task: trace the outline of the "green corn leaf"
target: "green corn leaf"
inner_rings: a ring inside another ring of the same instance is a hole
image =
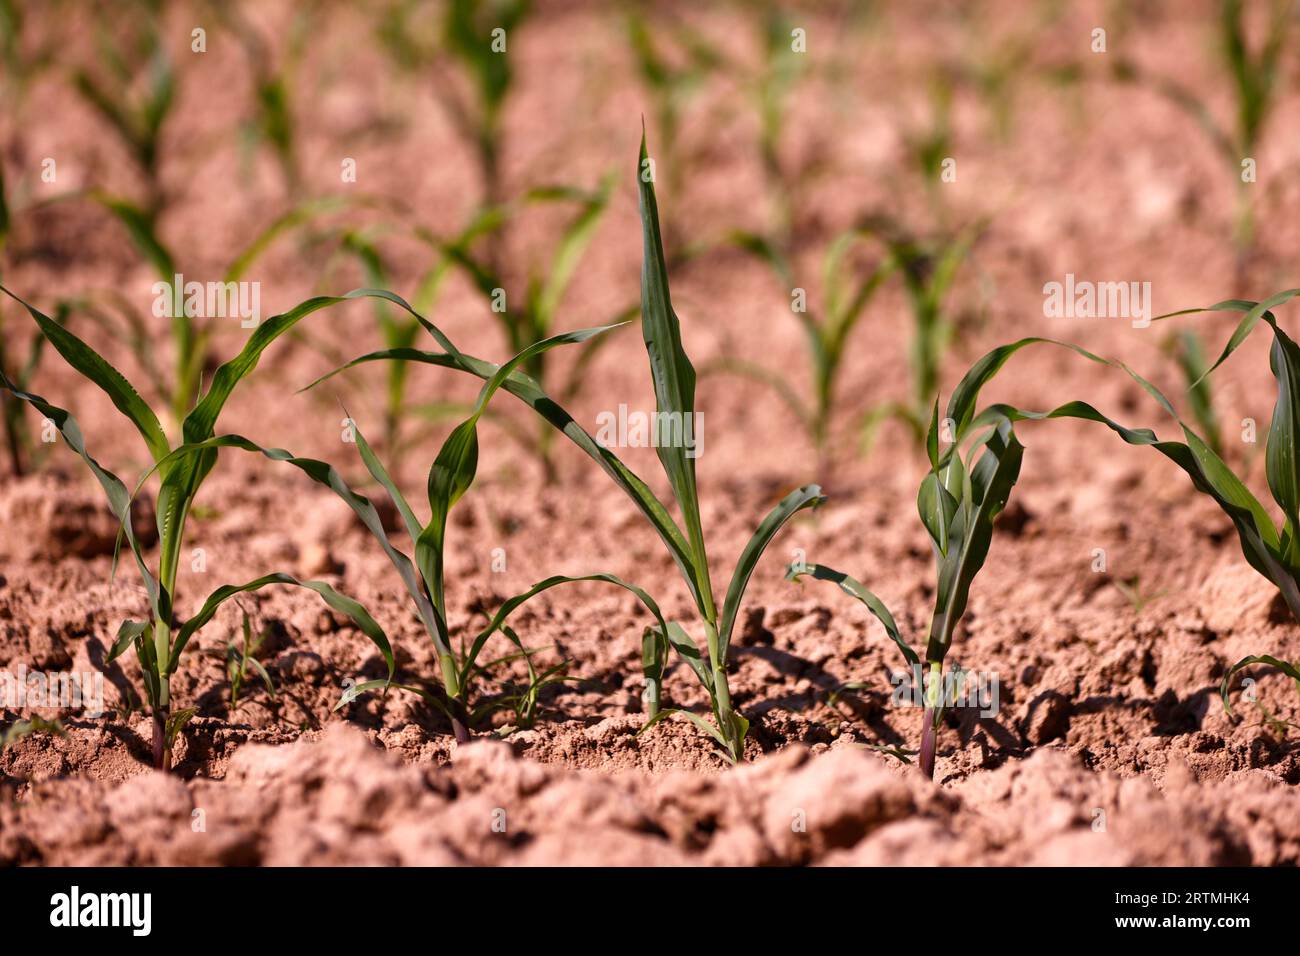
[[[1246,340],[1262,318],[1267,316],[1271,325],[1272,321],[1271,309],[1286,302],[1300,294],[1300,288],[1283,291],[1261,302],[1255,302],[1247,300],[1225,300],[1208,307],[1182,310],[1155,317],[1153,322],[1185,315],[1223,311],[1233,311],[1245,313],[1218,358],[1194,385],[1200,382],[1214,371]]]
[[[391,680],[395,670],[395,659],[387,637],[383,630],[360,603],[342,594],[323,581],[304,581],[286,573],[274,572],[241,585],[225,585],[213,591],[198,612],[186,621],[177,633],[170,655],[168,673],[174,673],[181,653],[191,637],[208,622],[224,602],[239,594],[254,591],[273,584],[284,584],[303,588],[317,593],[329,607],[347,616],[379,649],[388,667],[388,675]]]
[[[1270,491],[1283,511],[1288,546],[1283,557],[1292,568],[1300,569],[1300,549],[1296,532],[1300,529],[1300,450],[1297,446],[1297,432],[1300,427],[1300,349],[1283,331],[1270,321],[1274,334],[1270,358],[1271,369],[1277,382],[1278,394],[1266,445],[1266,470]]]
[[[714,663],[715,668],[725,666],[731,636],[743,597],[749,581],[761,555],[775,535],[793,515],[805,508],[816,507],[824,502],[820,487],[814,484],[799,488],[785,496],[762,521],[741,553],[725,596],[719,633],[720,660]]]
[[[643,130],[637,174],[643,235],[642,289],[642,331],[649,358],[658,414],[668,415],[680,423],[684,435],[686,424],[694,415],[695,371],[681,344],[679,321],[672,308],[654,188],[642,171],[648,158],[645,135]],[[690,542],[695,574],[690,586],[704,619],[711,621],[716,617],[699,508],[694,458],[689,456],[684,441],[661,442],[656,450],[682,512],[687,536]]]
[[[1276,668],[1296,682],[1297,691],[1300,692],[1300,667],[1267,655],[1252,655],[1242,659],[1232,666],[1225,674],[1221,682],[1220,691],[1225,710],[1229,715],[1233,714],[1229,697],[1229,690],[1231,678],[1239,671],[1244,668],[1256,664],[1265,664]]]
[[[676,622],[668,622],[666,627],[658,627],[658,633],[679,655],[696,675],[712,698],[714,691],[714,683],[712,671],[698,645],[685,629]]]
[[[431,519],[417,537],[415,550],[416,562],[430,589],[435,607],[445,616],[443,569],[446,523],[451,509],[472,484],[476,473],[478,457],[477,423],[495,392],[507,381],[516,369],[534,357],[560,345],[579,343],[610,329],[604,327],[571,331],[553,336],[531,345],[494,370],[482,386],[472,415],[453,430],[442,446],[429,473],[428,485]]]
[[[791,566],[787,573],[787,579],[797,581],[804,575],[836,584],[843,591],[863,603],[884,627],[888,636],[899,648],[908,664],[914,666],[920,663],[918,656],[901,634],[892,615],[883,601],[852,577],[825,566],[814,564],[800,567]]]
[[[128,418],[140,433],[154,461],[160,460],[168,454],[170,447],[157,417],[127,380],[111,365],[81,339],[1,285],[0,290],[22,305],[37,323],[45,337],[73,368],[105,392],[118,410]]]
[[[261,679],[270,697],[274,700],[276,696],[273,682],[269,673],[263,664],[255,658],[249,656],[247,663]]]
[[[418,539],[423,526],[363,435],[361,430],[345,407],[344,414],[352,423],[357,445],[364,463],[371,476],[383,487],[398,510],[413,545]]]
[[[178,736],[182,730],[197,713],[193,707],[172,712],[165,723],[165,733],[168,749],[173,747]]]
[[[1010,421],[1006,419],[988,439],[983,454],[970,473],[971,494],[959,501],[961,537],[955,550],[951,548],[941,563],[935,611],[927,653],[927,661],[942,661],[951,643],[952,633],[965,611],[971,583],[987,558],[995,518],[1005,505],[1018,478],[1024,450],[1015,435]]]
[[[177,459],[223,448],[232,448],[257,453],[273,461],[283,462],[297,468],[314,481],[330,489],[349,506],[380,545],[398,572],[439,654],[451,654],[444,622],[435,611],[409,558],[390,543],[378,513],[369,499],[353,490],[338,471],[326,462],[307,458],[300,458],[283,449],[264,447],[242,436],[228,434],[211,438],[203,442],[180,446],[171,455]],[[141,487],[147,479],[146,475],[140,481]]]
[[[687,718],[700,729],[712,738],[725,750],[729,751],[727,742],[720,731],[698,714],[681,709],[671,708],[660,709],[657,715],[646,722],[638,732],[638,736],[659,722],[671,716],[679,714]],[[741,718],[739,719],[744,722],[744,729],[748,730],[748,722]]]
[[[529,406],[594,460],[629,497],[655,529],[687,581],[695,581],[695,567],[689,544],[666,508],[643,481],[611,452],[602,446],[587,432],[529,376],[516,369],[500,387]],[[370,362],[396,360],[421,363],[464,371],[484,379],[490,378],[496,369],[495,365],[462,353],[455,355],[411,349],[387,349],[366,354],[325,374],[306,387],[311,388],[347,369]]]
[[[127,620],[120,625],[114,643],[105,658],[106,662],[112,662],[141,639],[150,626],[149,622],[139,622]]]

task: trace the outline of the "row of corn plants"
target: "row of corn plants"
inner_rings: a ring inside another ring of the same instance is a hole
[[[64,325],[6,291],[33,318],[43,339],[75,370],[103,391],[140,434],[152,462],[131,486],[98,463],[73,415],[0,372],[0,386],[47,418],[94,474],[120,524],[120,536],[145,588],[141,619],[122,622],[108,659],[135,650],[152,718],[155,765],[170,767],[175,739],[194,711],[174,707],[170,683],[191,640],[228,600],[275,584],[306,588],[347,617],[374,643],[386,664],[387,676],[350,687],[337,703],[340,708],[368,692],[410,691],[446,715],[458,740],[469,740],[475,725],[492,706],[478,686],[494,663],[525,659],[530,683],[516,694],[516,710],[529,719],[542,686],[567,678],[559,668],[539,672],[508,619],[524,602],[563,583],[607,582],[635,594],[650,616],[641,641],[647,727],[678,714],[709,735],[731,761],[743,759],[750,725],[731,693],[731,644],[748,585],[766,548],[793,516],[824,502],[815,483],[790,490],[757,524],[747,544],[732,561],[725,591],[717,590],[702,520],[701,494],[688,441],[659,444],[657,454],[679,516],[636,474],[547,393],[535,375],[543,355],[562,345],[592,344],[615,331],[616,325],[554,333],[547,325],[534,328],[509,360],[498,365],[464,352],[436,325],[395,293],[363,288],[343,296],[317,296],[260,324],[236,356],[219,367],[170,435],[157,414],[120,372]],[[958,634],[976,576],[988,557],[995,522],[1019,480],[1025,451],[1014,430],[1019,422],[1072,418],[1104,424],[1131,445],[1151,446],[1188,473],[1196,489],[1210,495],[1234,522],[1247,561],[1271,581],[1300,620],[1300,462],[1295,434],[1300,425],[1300,348],[1278,328],[1271,309],[1300,293],[1293,289],[1260,303],[1233,300],[1210,307],[1245,315],[1210,373],[1233,353],[1261,321],[1275,334],[1270,365],[1280,388],[1267,450],[1268,484],[1285,517],[1279,528],[1204,438],[1183,423],[1164,394],[1126,366],[1053,339],[1028,338],[994,349],[974,364],[953,390],[941,421],[937,395],[932,399],[923,441],[929,464],[916,503],[938,565],[934,612],[923,654],[916,651],[883,601],[855,579],[821,564],[791,565],[788,577],[828,581],[866,605],[925,685],[925,704],[918,753],[922,772],[933,775],[944,710],[945,662]],[[637,584],[596,569],[578,576],[551,576],[505,601],[473,639],[455,647],[448,624],[445,565],[449,515],[477,477],[480,423],[498,392],[511,394],[595,462],[635,504],[681,573],[696,611],[693,621],[668,620],[653,596]],[[372,500],[351,487],[334,465],[217,430],[219,415],[239,384],[254,372],[263,352],[304,318],[337,304],[363,297],[397,310],[433,339],[435,350],[402,343],[358,356],[321,376],[308,389],[348,369],[372,363],[434,366],[476,377],[480,392],[430,462],[425,485],[428,505],[421,517],[360,431],[355,441],[366,472],[392,501],[409,541],[409,554],[392,541]],[[188,515],[223,450],[245,451],[296,469],[336,494],[363,523],[388,557],[436,653],[437,675],[399,675],[389,637],[365,607],[324,581],[304,581],[279,570],[216,588],[188,618],[178,614],[178,572]],[[998,403],[979,408],[981,391],[1020,349],[1040,344],[1070,349],[1084,360],[1126,372],[1180,424],[1186,442],[1160,440],[1151,429],[1126,427],[1079,400],[1040,413]],[[641,324],[658,414],[686,422],[696,413],[696,376],[672,302],[656,197],[643,136],[637,169],[642,235]],[[696,676],[710,704],[707,716],[667,702],[662,682],[673,654]],[[152,563],[132,520],[134,499],[148,494],[156,479],[153,503],[160,547]],[[1232,666],[1222,681],[1226,705],[1232,674],[1255,663],[1270,664],[1297,678],[1297,668],[1271,655],[1252,655]],[[248,633],[243,650],[228,648],[233,696],[251,667]],[[499,633],[518,651],[493,663],[479,661],[488,642]],[[270,687],[269,675],[257,664],[253,669]]]

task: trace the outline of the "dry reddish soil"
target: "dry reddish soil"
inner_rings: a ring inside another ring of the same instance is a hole
[[[12,864],[1297,864],[1300,859],[1300,745],[1244,700],[1226,715],[1217,694],[1226,667],[1249,653],[1300,659],[1300,635],[1266,581],[1246,567],[1228,520],[1164,459],[1081,422],[1021,426],[1026,463],[949,660],[1001,679],[997,714],[953,713],[942,731],[934,783],[876,747],[916,748],[921,713],[889,702],[897,651],[861,606],[830,586],[782,580],[795,553],[854,574],[887,602],[914,645],[923,642],[934,588],[933,561],[914,504],[926,458],[900,426],[885,425],[870,455],[857,454],[854,424],[871,407],[906,395],[909,322],[902,292],[891,283],[855,332],[841,381],[831,473],[818,474],[812,447],[780,400],[749,381],[702,376],[697,395],[708,429],[698,474],[717,587],[760,518],[792,486],[820,479],[830,501],[783,532],[755,573],[734,648],[733,699],[753,724],[744,766],[728,767],[708,739],[679,717],[642,733],[640,636],[649,619],[632,596],[596,583],[551,590],[516,615],[513,626],[544,663],[568,660],[576,681],[546,689],[531,729],[499,710],[462,746],[436,711],[401,692],[332,710],[345,681],[383,676],[383,660],[364,636],[305,592],[269,588],[242,601],[270,637],[261,655],[277,689],[273,699],[254,677],[232,710],[223,656],[240,614],[229,604],[193,643],[172,687],[178,704],[199,709],[179,742],[172,776],[152,771],[136,661],[103,662],[119,623],[145,607],[130,566],[111,576],[114,523],[91,476],[66,448],[54,447],[37,472],[0,483],[0,666],[105,672],[109,714],[57,713],[67,735],[30,734],[0,752],[0,861]],[[1029,73],[1005,138],[992,135],[987,108],[967,91],[953,103],[958,182],[944,186],[954,219],[992,218],[953,300],[963,328],[944,366],[947,388],[986,349],[1026,334],[1052,335],[1128,361],[1173,395],[1181,390],[1158,326],[1137,330],[1123,319],[1044,319],[1041,286],[1064,275],[1151,282],[1156,313],[1285,287],[1296,240],[1300,139],[1267,135],[1259,155],[1260,243],[1241,290],[1230,237],[1235,184],[1194,123],[1155,94],[1111,83],[1086,41],[1111,5],[1083,3],[1037,34],[1034,60],[1081,57],[1085,80],[1064,92]],[[979,24],[898,4],[855,31],[826,11],[806,14],[813,46],[842,67],[799,88],[786,160],[818,168],[803,203],[810,287],[827,239],[868,211],[926,218],[924,191],[902,162],[904,132],[925,120],[925,66],[1025,29],[1015,4],[992,4]],[[632,173],[644,102],[613,14],[601,4],[551,3],[512,42],[520,86],[507,111],[505,179],[511,191],[554,180],[591,184],[610,167],[626,175],[558,320],[563,329],[599,324],[636,296],[641,248]],[[504,598],[551,574],[608,571],[637,582],[700,638],[677,570],[628,500],[583,455],[557,441],[554,485],[498,424],[485,423],[478,482],[457,508],[450,530],[448,612],[456,641],[474,635]],[[336,194],[340,155],[357,158],[360,189],[400,204],[399,212],[356,211],[343,221],[454,227],[478,195],[472,164],[429,85],[393,74],[354,8],[332,7],[299,79],[303,166],[309,192]],[[189,546],[206,550],[206,572],[180,574],[182,615],[218,586],[277,570],[320,577],[364,602],[393,638],[403,678],[430,678],[437,663],[381,550],[336,497],[283,465],[225,450],[191,521]],[[162,169],[175,198],[161,225],[195,274],[214,269],[286,203],[271,162],[243,169],[230,124],[250,95],[241,57],[220,47],[188,60]],[[382,376],[360,369],[313,393],[294,393],[338,358],[381,346],[368,304],[353,303],[305,320],[302,335],[276,344],[224,412],[218,429],[332,461],[364,487],[354,446],[340,442],[340,398],[369,434],[380,432]],[[686,347],[698,366],[726,354],[769,365],[806,389],[804,346],[784,291],[754,262],[717,250],[676,269],[672,283]],[[691,102],[681,137],[691,165],[680,192],[658,197],[688,236],[764,225],[764,185],[743,89],[721,82]],[[145,304],[152,278],[111,221],[83,202],[16,217],[4,282],[42,305],[90,289],[118,288]],[[76,185],[138,190],[125,154],[64,82],[47,81],[0,120],[9,179],[52,154]],[[1023,352],[987,396],[1040,409],[1082,397],[1126,422],[1172,433],[1172,423],[1126,378],[1046,347]],[[1232,111],[1210,44],[1209,4],[1145,4],[1122,37],[1130,55],[1193,86],[1221,117]],[[1262,447],[1236,440],[1241,419],[1268,423],[1275,392],[1261,336],[1214,376],[1232,462],[1266,501]],[[137,475],[146,453],[126,421],[54,355],[32,387],[79,417],[93,454],[123,475]],[[571,410],[591,429],[600,410],[653,403],[641,337],[630,328],[602,350]],[[288,241],[257,267],[265,311],[280,311],[315,291],[363,284],[349,262],[324,273],[328,253]],[[500,360],[506,344],[474,290],[453,280],[432,317],[466,350]],[[753,32],[730,6],[678,12],[738,56],[753,58]],[[1258,668],[1258,698],[1276,718],[1300,723],[1300,696],[1281,674]],[[412,371],[413,400],[466,400],[476,385],[428,367]],[[446,425],[425,430],[406,455],[399,478],[415,502]],[[393,288],[409,294],[429,262],[427,250],[396,237],[390,247]],[[526,264],[546,254],[555,223],[540,216],[510,233],[508,255]],[[674,705],[707,710],[704,692],[678,662],[665,683]],[[131,352],[92,325],[72,326],[134,379]],[[669,491],[651,451],[629,450],[625,458],[666,501]],[[1197,318],[1213,348],[1227,340],[1231,318]],[[31,324],[7,303],[5,336],[24,343]],[[270,32],[286,20],[282,4],[257,5],[256,20]],[[1115,584],[1136,577],[1151,602],[1137,609]],[[227,322],[214,341],[229,356],[245,333]],[[503,393],[495,407],[531,429],[521,407]],[[1300,106],[1289,81],[1277,116]],[[517,662],[495,676],[519,681]]]

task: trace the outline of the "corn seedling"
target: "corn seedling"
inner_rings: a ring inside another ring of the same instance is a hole
[[[123,622],[106,660],[112,661],[132,647],[136,650],[153,719],[153,756],[156,767],[169,769],[174,738],[193,712],[173,710],[170,683],[189,641],[229,598],[274,584],[288,584],[314,591],[332,608],[346,615],[382,649],[389,647],[385,634],[361,606],[321,581],[302,581],[283,572],[270,573],[242,585],[225,585],[214,590],[195,614],[183,622],[177,619],[174,601],[179,567],[184,548],[186,522],[202,484],[217,462],[217,448],[190,449],[213,437],[217,418],[238,383],[253,371],[266,347],[300,320],[324,306],[329,300],[311,299],[283,314],[268,318],[253,331],[238,356],[218,367],[208,388],[185,416],[182,432],[185,444],[173,450],[154,411],[120,373],[85,343],[55,321],[0,287],[26,309],[50,343],[75,370],[103,391],[141,435],[153,464],[136,488],[136,493],[156,470],[161,481],[154,503],[159,543],[156,569],[149,566],[142,546],[133,529],[131,505],[134,496],[124,483],[89,454],[80,425],[69,412],[21,388],[1,374],[0,384],[52,422],[69,446],[87,464],[105,493],[140,574],[149,603],[148,620]],[[391,672],[394,662],[390,650],[385,654]]]
[[[1214,408],[1212,391],[1207,374],[1209,368],[1200,337],[1194,330],[1184,329],[1169,338],[1165,347],[1173,357],[1187,385],[1187,395],[1192,415],[1206,442],[1215,454],[1222,457],[1224,453],[1220,424]]]
[[[719,371],[741,375],[773,388],[804,426],[819,457],[819,473],[826,473],[829,434],[838,378],[848,340],[874,295],[894,267],[889,257],[867,270],[854,264],[853,251],[872,234],[856,228],[841,233],[830,245],[823,258],[822,282],[825,310],[810,309],[805,298],[796,295],[801,284],[795,278],[793,263],[775,242],[753,233],[733,233],[732,241],[770,266],[783,288],[792,290],[791,311],[804,330],[812,373],[813,395],[811,401],[800,398],[783,375],[742,359],[724,357],[701,368],[701,375]]]
[[[867,413],[862,426],[863,446],[868,449],[873,442],[876,427],[886,418],[895,418],[907,425],[918,445],[924,441],[931,397],[937,393],[942,361],[954,337],[956,325],[947,307],[949,294],[976,241],[985,228],[984,222],[977,222],[957,232],[927,239],[909,233],[898,224],[887,220],[878,220],[869,225],[888,251],[889,259],[903,282],[912,321],[912,336],[909,348],[912,393],[908,401],[888,403]]]
[[[661,442],[656,451],[682,515],[684,531],[649,487],[520,369],[494,366],[460,352],[426,318],[416,317],[446,351],[386,350],[363,355],[312,384],[348,368],[372,361],[412,361],[469,372],[525,402],[599,464],[632,501],[651,524],[681,572],[702,621],[708,657],[681,624],[667,621],[647,592],[612,575],[553,576],[505,602],[465,656],[471,662],[486,641],[519,605],[541,591],[573,581],[600,581],[622,587],[636,595],[656,619],[643,636],[643,671],[646,682],[647,727],[672,714],[683,714],[713,738],[733,761],[741,760],[749,722],[733,705],[728,682],[728,654],[733,631],[748,583],[762,553],[778,531],[796,513],[823,501],[817,485],[806,485],[787,494],[761,522],[736,563],[720,610],[715,600],[700,515],[695,466],[684,430],[695,414],[695,371],[681,343],[680,324],[671,306],[665,258],[653,183],[640,173],[647,155],[643,136],[637,169],[643,237],[642,296],[642,331],[649,358],[658,419],[682,423],[682,440]],[[662,678],[670,648],[674,649],[700,681],[710,698],[713,724],[694,712],[661,707]],[[413,531],[419,526],[413,519],[407,523]],[[395,296],[387,296],[401,306],[406,304]]]
[[[238,643],[232,638],[228,640],[224,652],[230,691],[230,707],[231,713],[237,708],[244,685],[248,678],[250,670],[261,680],[271,699],[275,699],[274,685],[267,668],[256,658],[267,638],[267,631],[261,631],[254,634],[249,613],[241,608],[241,639]]]
[[[935,554],[938,582],[924,663],[901,633],[885,603],[855,579],[823,565],[793,564],[788,570],[791,581],[806,576],[836,584],[841,590],[862,602],[879,621],[903,655],[911,675],[925,693],[919,759],[921,770],[928,777],[933,777],[938,729],[953,695],[948,689],[961,674],[955,667],[945,680],[943,665],[966,609],[970,586],[987,557],[995,519],[1004,508],[1020,473],[1024,450],[1009,418],[990,418],[987,429],[971,442],[963,462],[960,440],[954,441],[941,453],[937,400],[925,440],[931,468],[920,485],[917,508]],[[949,401],[947,421],[961,422],[964,396],[960,386]]]
[[[429,470],[427,489],[430,516],[421,522],[352,418],[348,417],[353,436],[368,474],[387,492],[413,545],[414,561],[393,545],[372,502],[352,489],[338,471],[325,462],[295,457],[282,449],[266,448],[240,435],[186,435],[195,439],[171,454],[201,458],[221,448],[243,449],[296,467],[314,481],[332,490],[349,506],[375,538],[393,564],[432,643],[439,662],[441,687],[433,693],[413,684],[394,683],[394,658],[382,630],[362,628],[380,650],[388,666],[387,678],[360,682],[347,689],[336,706],[337,710],[364,693],[394,687],[417,694],[450,719],[457,740],[469,740],[472,717],[471,691],[479,654],[489,638],[504,622],[504,617],[476,639],[469,649],[454,650],[448,629],[444,558],[448,520],[451,510],[474,482],[478,459],[478,424],[498,388],[519,388],[518,382],[532,382],[518,371],[536,354],[564,344],[583,342],[609,330],[610,326],[556,334],[528,347],[500,366],[463,355],[439,329],[420,316],[402,298],[383,290],[359,289],[345,296],[311,299],[313,309],[360,297],[382,298],[408,312],[429,332],[446,352],[436,353],[442,361],[478,375],[486,381],[468,416],[448,435]],[[399,349],[376,353],[385,357],[406,359],[413,350]],[[511,611],[537,591],[505,602]]]
[[[1290,289],[1260,302],[1236,299],[1157,317],[1163,319],[1203,312],[1234,312],[1244,314],[1226,345],[1206,374],[1212,373],[1235,352],[1262,320],[1274,334],[1269,363],[1279,389],[1265,451],[1267,481],[1283,517],[1280,525],[1202,437],[1180,419],[1171,402],[1151,383],[1123,364],[1106,360],[1074,346],[1065,346],[1092,361],[1122,369],[1176,421],[1186,441],[1160,440],[1151,429],[1128,429],[1084,402],[1073,401],[1047,412],[1031,412],[1000,403],[974,414],[979,391],[1020,349],[1036,343],[1065,344],[1041,338],[1028,338],[994,349],[970,369],[954,394],[948,413],[958,439],[973,429],[993,422],[1071,418],[1104,424],[1131,445],[1152,447],[1185,471],[1197,490],[1211,497],[1233,523],[1246,562],[1274,585],[1294,618],[1300,622],[1300,456],[1297,452],[1300,429],[1300,347],[1278,326],[1272,309],[1300,295],[1300,289]],[[1243,668],[1260,662],[1275,667],[1294,678],[1300,678],[1300,670],[1274,657],[1250,656],[1234,664],[1224,675],[1220,690],[1227,707],[1231,677]]]
[[[175,76],[172,64],[163,43],[161,27],[162,0],[133,0],[134,16],[115,15],[111,23],[97,18],[95,35],[99,66],[98,70],[79,69],[75,76],[76,89],[110,126],[130,153],[145,181],[146,197],[140,208],[145,221],[152,226],[166,202],[159,166],[162,129],[171,111],[175,96]]]
[[[556,314],[608,207],[613,187],[613,177],[607,177],[594,192],[568,187],[534,188],[517,202],[483,211],[457,236],[449,241],[424,236],[440,252],[440,259],[423,279],[417,301],[421,312],[430,309],[450,269],[458,269],[468,278],[500,325],[511,352],[522,352],[547,338],[553,330]],[[530,269],[527,275],[505,276],[492,265],[491,245],[483,255],[478,250],[483,239],[500,235],[504,227],[530,206],[555,203],[571,204],[576,210],[563,227],[548,264]],[[413,344],[420,327],[414,319],[396,320],[389,315],[380,319],[388,348],[404,348]],[[584,349],[560,394],[570,400],[580,392],[585,370],[607,337],[601,336]],[[529,353],[522,370],[544,388],[552,383],[546,349]],[[542,463],[549,481],[554,478],[550,449],[553,432],[545,427],[528,443]],[[389,372],[390,402],[400,405],[405,373],[400,362]],[[375,259],[367,270],[370,281],[384,279]],[[621,310],[612,323],[620,323],[634,316],[635,306]],[[389,306],[380,301],[377,306],[390,313]]]
[[[469,82],[472,91],[467,97],[459,92],[459,84],[446,74],[445,64],[438,63],[443,72],[434,88],[453,122],[475,150],[483,189],[483,207],[498,206],[503,200],[501,161],[503,150],[502,122],[504,106],[513,85],[514,73],[508,45],[517,42],[515,32],[532,12],[532,0],[447,0],[442,45],[446,54]],[[494,254],[491,258],[494,269],[500,263]]]
[[[1237,252],[1237,284],[1243,284],[1255,239],[1254,214],[1250,191],[1254,182],[1259,143],[1268,120],[1275,109],[1282,84],[1282,55],[1293,27],[1295,0],[1269,0],[1264,40],[1253,53],[1247,38],[1248,5],[1242,0],[1219,0],[1217,40],[1235,99],[1235,117],[1231,123],[1220,122],[1208,108],[1203,97],[1174,78],[1148,73],[1130,59],[1122,58],[1116,63],[1115,72],[1118,80],[1146,85],[1188,114],[1202,128],[1237,182],[1237,208],[1234,236]]]
[[[1166,590],[1147,592],[1143,590],[1138,575],[1126,580],[1114,580],[1113,585],[1128,602],[1136,615],[1140,615],[1153,602],[1171,593]]]
[[[514,713],[513,728],[531,730],[540,714],[540,695],[546,688],[580,680],[567,674],[572,661],[564,660],[541,671],[536,668],[532,657],[547,648],[524,648],[517,634],[507,626],[502,626],[501,633],[521,650],[474,668],[474,676],[487,676],[492,669],[522,660],[527,670],[527,682],[519,683],[505,679],[501,680],[502,692],[475,708],[471,718],[477,723],[493,712],[508,708]]]

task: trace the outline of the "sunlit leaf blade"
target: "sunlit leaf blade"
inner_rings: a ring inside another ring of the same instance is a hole
[[[851,576],[822,565],[790,566],[786,577],[793,582],[806,575],[818,580],[828,581],[835,584],[846,593],[863,603],[884,627],[888,636],[899,648],[909,665],[919,665],[919,657],[907,641],[903,638],[891,613],[881,599]]]
[[[37,323],[42,333],[72,367],[105,392],[118,410],[130,420],[142,436],[153,460],[157,461],[166,456],[170,449],[166,436],[155,414],[126,379],[111,365],[81,339],[1,285],[0,290],[22,305]]]
[[[402,518],[413,545],[419,537],[423,526],[365,438],[359,426],[345,408],[345,414],[351,423],[357,446],[368,472],[386,491]]]
[[[112,662],[137,642],[149,628],[149,623],[127,620],[120,625],[114,642],[105,658],[105,662]]]
[[[941,560],[936,605],[926,657],[930,661],[942,661],[951,642],[953,632],[965,611],[971,584],[986,560],[991,540],[994,520],[1004,507],[1019,476],[1024,450],[1015,435],[1010,420],[1005,420],[987,440],[983,453],[974,468],[970,469],[971,497],[959,501],[961,540],[952,542],[947,555]]]
[[[725,596],[722,616],[719,627],[719,642],[722,659],[714,663],[715,668],[725,666],[732,631],[749,581],[761,555],[776,534],[793,515],[805,508],[818,506],[825,500],[818,485],[813,484],[796,489],[783,498],[761,522],[739,557]]]
[[[587,432],[529,376],[516,369],[501,387],[529,406],[599,464],[602,468],[628,496],[653,526],[688,582],[694,582],[695,570],[689,544],[668,511],[645,483],[608,449],[602,446]],[[396,360],[415,362],[464,371],[484,379],[490,378],[496,369],[495,365],[465,354],[455,355],[411,349],[386,349],[366,354],[322,376],[306,388],[312,387],[347,369],[370,362]]]
[[[665,625],[664,617],[656,601],[643,589],[610,573],[595,573],[576,576],[557,575],[549,577],[532,586],[528,591],[508,598],[495,613],[488,625],[478,633],[465,656],[461,674],[461,684],[465,684],[481,650],[491,636],[503,626],[514,611],[537,595],[561,584],[584,582],[602,582],[612,584],[633,594],[650,612],[661,627]]]
[[[1300,428],[1300,351],[1293,340],[1270,321],[1275,334],[1270,353],[1270,365],[1279,389],[1266,445],[1266,474],[1271,493],[1281,508],[1285,521],[1287,548],[1282,557],[1293,568],[1300,569],[1300,538],[1297,534],[1300,524],[1300,451],[1297,444],[1297,433]]]
[[[1220,691],[1225,710],[1228,714],[1232,714],[1232,710],[1229,697],[1230,682],[1233,676],[1243,668],[1256,664],[1265,664],[1276,668],[1296,682],[1297,691],[1300,692],[1300,667],[1268,655],[1252,655],[1242,659],[1235,664],[1225,673],[1220,686]]]
[[[695,371],[681,343],[679,321],[672,308],[653,183],[648,173],[646,140],[643,132],[637,171],[643,241],[641,284],[642,298],[642,332],[648,354],[660,421],[665,415],[681,433],[678,440],[664,441],[661,435],[656,450],[681,510],[694,564],[693,592],[704,618],[713,620],[715,612],[699,509],[694,458],[685,440],[687,427],[694,427]]]

